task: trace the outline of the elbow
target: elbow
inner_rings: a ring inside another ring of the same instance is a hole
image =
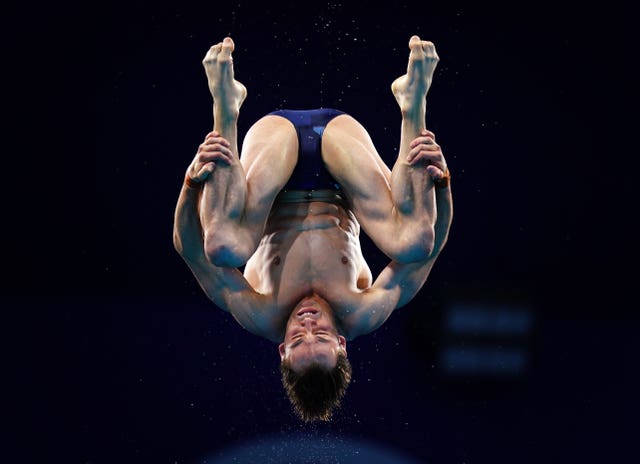
[[[432,253],[432,257],[434,257],[440,254],[441,251],[445,246],[447,242],[448,238],[446,235],[443,237],[437,237],[436,241],[435,242],[434,249]]]
[[[184,250],[184,248],[181,240],[179,234],[175,231],[174,230],[173,237],[173,242],[174,248],[179,255],[183,256]]]

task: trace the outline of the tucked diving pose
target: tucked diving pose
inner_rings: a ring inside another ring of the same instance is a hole
[[[355,118],[337,109],[281,110],[264,115],[249,128],[238,151],[237,126],[240,108],[248,92],[235,78],[232,57],[234,43],[229,37],[210,48],[203,61],[213,102],[213,131],[206,135],[186,173],[175,211],[173,244],[193,273],[206,295],[220,308],[230,313],[245,330],[278,343],[283,385],[295,411],[303,421],[329,420],[341,401],[351,379],[352,370],[347,357],[347,341],[378,329],[395,310],[407,304],[420,291],[447,240],[453,213],[449,169],[434,134],[426,129],[426,97],[439,59],[433,44],[416,36],[410,38],[407,72],[393,82],[391,88],[402,114],[399,152],[391,170],[382,160],[365,128]],[[391,261],[374,280],[360,247],[360,228]]]

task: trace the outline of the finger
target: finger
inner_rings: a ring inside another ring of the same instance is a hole
[[[232,163],[233,157],[230,150],[222,148],[223,149],[204,149],[198,153],[198,157],[199,162],[223,162],[228,165]]]
[[[435,140],[433,136],[428,134],[424,134],[423,136],[413,139],[410,143],[410,147],[412,148],[419,144],[423,143],[430,144],[435,144]]]
[[[223,155],[230,160],[233,154],[230,148],[223,146],[219,144],[215,144],[213,145],[203,145],[199,153],[203,154],[207,154],[216,152],[220,152]]]
[[[214,170],[216,166],[215,163],[207,163],[201,167],[196,176],[194,180],[201,182],[207,179],[209,176]]]
[[[216,163],[208,163],[202,166],[197,169],[192,169],[193,174],[188,177],[190,177],[197,182],[203,182],[206,180],[216,167]]]
[[[213,138],[218,138],[226,140],[224,137],[222,137],[218,131],[210,131],[205,138],[205,140],[207,140]]]
[[[419,164],[424,165],[428,165],[432,164],[442,169],[447,165],[444,161],[444,158],[441,153],[437,153],[425,151],[421,151],[418,155],[409,162],[409,166],[415,166]]]
[[[435,165],[439,167],[444,167],[445,165],[444,160],[440,152],[433,152],[421,151],[418,155],[409,162],[410,165],[416,165],[420,163],[422,164]]]
[[[213,144],[218,143],[225,146],[229,147],[230,145],[229,141],[224,138],[219,136],[220,135],[216,132],[212,132],[211,134],[216,134],[214,135],[210,135],[206,138],[204,143],[207,144]]]
[[[445,169],[442,169],[434,165],[428,165],[426,169],[428,173],[432,178],[432,179],[437,180],[441,179],[444,175]]]
[[[226,156],[217,151],[212,153],[203,153],[199,155],[198,159],[198,163],[202,164],[203,163],[211,163],[209,162],[218,163],[223,163],[227,165],[231,165],[231,160]]]
[[[410,150],[406,160],[410,163],[425,154],[432,155],[438,155],[442,156],[441,148],[437,145],[424,144],[420,144]]]
[[[224,144],[222,140],[218,141],[211,141],[201,145],[200,150],[209,152],[213,151],[220,151],[231,156],[232,152],[228,144]]]
[[[212,138],[220,137],[220,133],[217,131],[211,131],[206,135],[204,140],[205,142],[211,139]]]

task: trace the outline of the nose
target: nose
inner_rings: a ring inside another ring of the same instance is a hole
[[[302,320],[302,324],[304,327],[309,329],[314,327],[317,323],[315,320],[308,317],[307,317]]]

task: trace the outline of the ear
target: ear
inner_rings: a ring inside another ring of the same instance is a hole
[[[281,362],[284,360],[285,352],[285,345],[284,343],[280,343],[278,349],[279,347],[279,351]]]
[[[339,335],[338,338],[339,343],[340,347],[344,350],[345,356],[347,352],[346,347],[346,340],[344,336]]]

